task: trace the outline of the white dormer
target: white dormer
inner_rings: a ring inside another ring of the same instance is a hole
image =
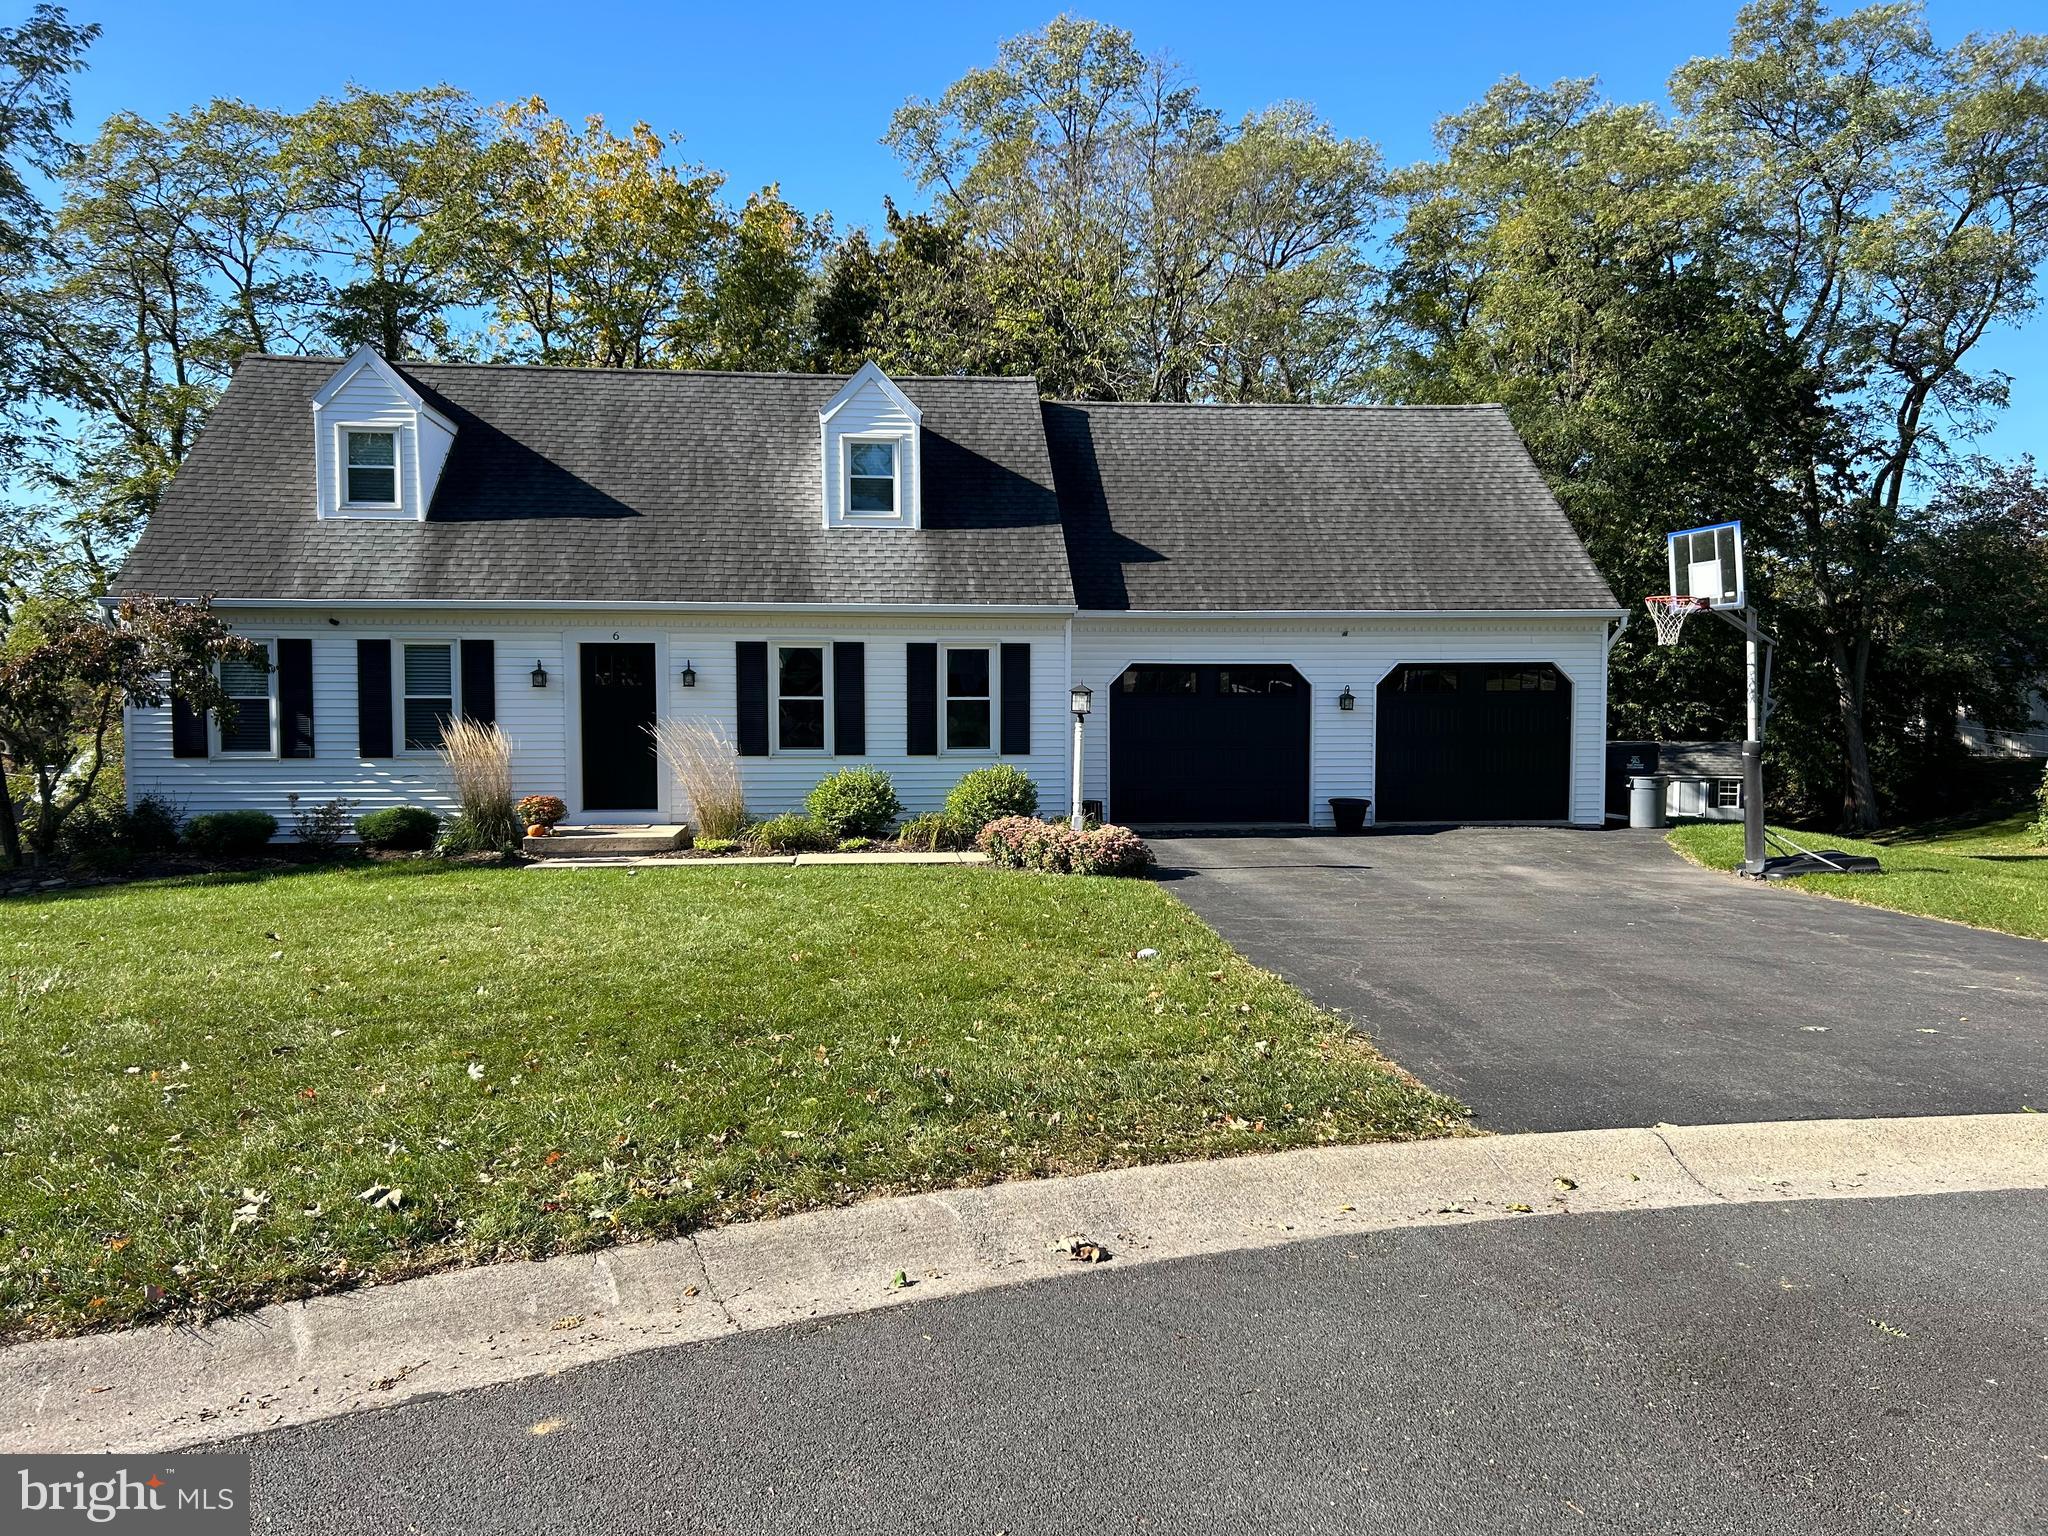
[[[921,513],[920,410],[873,362],[867,362],[820,411],[825,527],[918,527]]]
[[[314,397],[316,504],[322,518],[424,520],[455,435],[455,425],[432,407],[368,344],[358,347]]]

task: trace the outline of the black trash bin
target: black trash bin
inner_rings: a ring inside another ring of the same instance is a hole
[[[1332,797],[1330,803],[1337,830],[1340,834],[1352,835],[1361,833],[1365,830],[1366,819],[1371,802],[1368,798],[1356,797]]]

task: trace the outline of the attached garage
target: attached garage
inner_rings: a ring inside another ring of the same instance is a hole
[[[1378,684],[1376,738],[1377,819],[1384,822],[1561,821],[1571,818],[1572,683],[1555,665],[1522,662],[1449,664],[1430,662],[1398,665]]]
[[[1129,666],[1115,681],[1109,697],[1111,800],[1118,820],[1138,824],[1303,824],[1309,821],[1311,688],[1292,665],[1265,663],[1203,664],[1148,663]]]

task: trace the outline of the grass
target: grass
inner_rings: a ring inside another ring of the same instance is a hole
[[[1809,847],[1878,855],[1885,873],[1874,876],[1816,875],[1789,882],[1822,893],[1893,910],[1941,918],[2036,939],[2048,939],[2048,851],[2032,843],[2029,812],[1986,821],[1937,823],[1886,834],[1873,841],[1854,840],[1827,833],[1793,830],[1788,834]],[[1669,841],[1689,858],[1711,867],[1732,868],[1742,860],[1742,827],[1738,824],[1694,824],[1672,830]]]
[[[1245,962],[1158,885],[932,868],[528,872],[426,862],[254,876],[219,876],[43,895],[0,903],[0,1231],[0,1333],[49,1335],[154,1318],[186,1319],[462,1262],[567,1251],[892,1192],[1302,1145],[1446,1135],[1462,1129],[1460,1106],[1414,1085],[1285,983]]]

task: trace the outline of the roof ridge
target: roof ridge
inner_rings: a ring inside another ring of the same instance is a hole
[[[1051,398],[1045,404],[1071,406],[1087,409],[1130,409],[1135,408],[1208,412],[1238,410],[1336,412],[1505,411],[1505,403],[1492,401],[1444,403],[1249,401],[1184,402],[1176,401],[1088,401]]]

